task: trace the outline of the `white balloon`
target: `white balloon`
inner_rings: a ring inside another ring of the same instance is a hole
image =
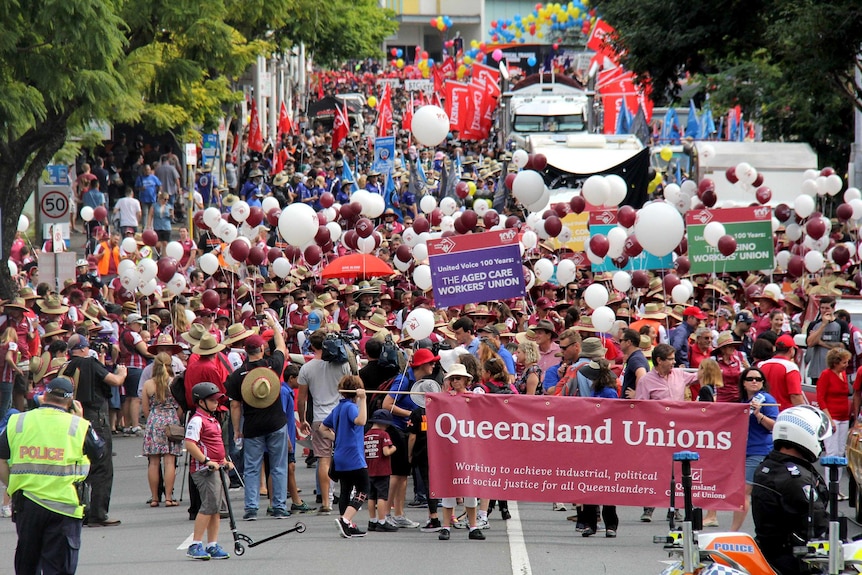
[[[30,224],[29,220],[26,215],[20,214],[17,229],[18,232],[24,233],[28,231]]]
[[[333,243],[337,242],[340,238],[342,234],[342,228],[337,222],[331,221],[326,224],[326,228],[330,231],[330,238]]]
[[[185,276],[181,273],[177,272],[171,279],[168,283],[167,286],[171,292],[177,295],[181,294],[185,289],[187,284]]]
[[[405,272],[410,268],[413,262],[411,261],[407,262],[403,262],[395,257],[394,262],[395,267],[400,271]]]
[[[584,249],[589,261],[593,264],[598,265],[602,265],[605,259],[604,257],[600,257],[596,255],[591,251],[590,247],[589,242],[584,242]]]
[[[680,186],[681,194],[687,195],[689,199],[697,194],[698,189],[697,184],[694,180],[686,179]]]
[[[544,282],[549,280],[553,276],[554,270],[554,265],[548,258],[541,258],[534,263],[534,271],[538,280]]]
[[[262,200],[261,205],[262,210],[265,215],[269,213],[273,209],[279,209],[280,207],[278,200],[272,196],[267,196]]]
[[[520,169],[524,167],[528,163],[529,159],[529,155],[524,149],[519,149],[514,152],[512,156],[512,163]]]
[[[439,206],[444,216],[451,216],[457,209],[457,203],[454,198],[446,197],[442,199],[441,198]]]
[[[117,271],[118,275],[122,276],[130,270],[134,270],[136,266],[133,260],[129,259],[124,259],[119,262],[117,267]]]
[[[632,286],[632,279],[630,274],[626,271],[621,270],[614,273],[612,280],[612,283],[615,289],[622,292],[627,292]]]
[[[376,246],[376,242],[373,235],[366,238],[361,237],[357,238],[357,246],[359,252],[365,254],[369,254],[373,252]]]
[[[769,293],[773,294],[777,299],[783,298],[781,288],[777,284],[773,283],[769,283],[764,287],[762,291],[764,294]]]
[[[680,200],[681,190],[680,186],[674,183],[672,183],[665,186],[663,193],[665,200],[670,203],[675,204]]]
[[[368,191],[364,189],[361,189],[354,192],[353,193],[350,198],[350,203],[354,203],[359,204],[362,209],[361,211],[364,212],[372,194]]]
[[[741,162],[736,167],[736,176],[741,184],[750,185],[757,179],[757,170],[749,164],[745,162]]]
[[[786,250],[782,250],[776,254],[776,262],[777,266],[783,270],[786,270],[788,264],[791,257],[791,253]]]
[[[85,222],[89,222],[93,220],[94,216],[94,209],[89,206],[85,206],[81,208],[80,213],[81,217]]]
[[[405,229],[402,234],[402,239],[405,244],[412,248],[417,244],[418,244],[420,240],[419,236],[411,226]]]
[[[634,227],[634,233],[644,250],[658,257],[662,257],[671,253],[679,244],[683,237],[685,230],[684,222],[679,212],[671,205],[666,202],[651,202],[638,211]]]
[[[258,233],[258,228],[250,226],[247,221],[243,221],[238,228],[238,236],[250,240],[256,240]]]
[[[204,210],[203,215],[203,221],[209,228],[213,228],[222,220],[220,211],[214,207],[209,207]]]
[[[328,223],[334,221],[337,215],[336,209],[331,206],[328,208],[324,208],[321,212],[324,216],[327,222]]]
[[[489,204],[486,200],[482,199],[476,199],[473,204],[473,209],[479,217],[483,217],[488,212],[490,208]]]
[[[609,248],[606,256],[613,259],[622,256],[626,240],[628,235],[625,229],[619,226],[615,226],[608,231],[607,236],[609,243]]]
[[[773,233],[777,232],[781,225],[781,223],[777,218],[773,216],[771,219],[771,226]]]
[[[165,251],[166,255],[175,259],[178,261],[181,260],[184,254],[184,250],[183,245],[176,241],[170,241],[166,246]]]
[[[825,251],[828,247],[830,243],[831,239],[827,234],[818,239],[815,239],[810,236],[806,236],[803,241],[803,245],[808,248],[815,251],[821,252]]]
[[[145,282],[142,280],[137,290],[143,295],[148,296],[154,293],[157,286],[157,282],[155,278],[153,278]]]
[[[218,236],[221,239],[226,243],[231,244],[238,236],[238,231],[237,227],[233,224],[224,221],[224,224],[220,226]]]
[[[437,201],[432,195],[426,195],[421,198],[420,203],[420,208],[422,212],[426,214],[430,214],[437,206]]]
[[[688,287],[681,283],[673,287],[671,294],[672,301],[677,304],[683,304],[689,300],[691,293]]]
[[[564,224],[562,228],[556,239],[557,239],[560,244],[565,245],[571,241],[572,237],[572,232],[570,228],[565,225]]]
[[[816,180],[812,179],[808,179],[803,181],[801,185],[801,193],[808,196],[812,197],[816,196],[818,192],[818,188]]]
[[[705,241],[712,247],[717,247],[718,242],[726,233],[725,227],[721,222],[715,221],[710,221],[704,228],[703,232]]]
[[[411,130],[413,135],[419,143],[425,146],[432,147],[436,146],[442,142],[448,136],[450,121],[448,116],[444,110],[436,106],[430,105],[425,105],[416,110],[412,119]]]
[[[808,169],[804,171],[803,176],[803,180],[815,180],[820,174],[818,170],[812,169]]]
[[[384,197],[380,195],[372,193],[366,209],[362,214],[372,219],[380,217],[386,209]]]
[[[609,299],[609,294],[607,289],[603,284],[597,283],[593,283],[586,288],[583,293],[583,297],[586,304],[594,310],[606,305]]]
[[[787,238],[794,242],[800,239],[802,236],[803,231],[801,226],[795,223],[791,223],[786,226],[785,230],[785,234]]]
[[[526,249],[531,249],[535,248],[538,242],[538,238],[536,233],[531,230],[527,230],[523,235],[521,241]]]
[[[710,144],[704,144],[700,149],[700,157],[708,163],[712,159],[715,157],[716,153],[714,146]]]
[[[241,200],[234,203],[231,207],[231,215],[233,219],[240,223],[245,221],[248,217],[250,208],[248,204],[245,201]]]
[[[559,284],[563,286],[575,280],[577,270],[575,262],[570,259],[564,259],[559,262],[557,266],[557,273],[556,278]]]
[[[155,261],[148,258],[143,258],[138,264],[136,268],[140,276],[140,281],[144,283],[148,282],[155,277],[158,269]]]
[[[614,311],[610,308],[606,306],[602,306],[595,309],[590,316],[591,317],[593,326],[600,332],[609,333],[616,318]]]
[[[535,203],[531,204],[525,206],[528,211],[541,215],[549,206],[550,195],[550,191],[545,187],[541,196]]]
[[[531,205],[539,201],[545,190],[545,183],[543,177],[538,172],[531,170],[525,170],[518,173],[515,178],[512,185],[512,192],[515,198],[521,203],[526,206]]]
[[[121,285],[129,291],[135,291],[140,282],[141,277],[136,268],[133,268],[126,271],[125,274],[121,275]]]
[[[859,220],[862,216],[862,199],[853,199],[848,202],[852,209],[853,210],[852,215],[852,219]]]
[[[542,220],[541,214],[537,213],[532,213],[527,216],[526,221],[527,227],[531,229],[535,229]]]
[[[845,203],[849,203],[851,200],[858,199],[862,199],[862,193],[859,189],[854,187],[849,187],[845,192],[843,196]],[[19,230],[20,232],[20,225]]]
[[[627,194],[627,189],[628,185],[624,179],[618,175],[613,174],[604,177],[609,186],[609,190],[604,202],[603,205],[607,207],[613,207],[617,206],[624,201]]]
[[[194,312],[190,310],[187,309],[183,311],[185,311],[185,315],[188,323],[191,324],[196,318],[196,316]]]
[[[815,208],[815,201],[811,196],[805,195],[800,195],[795,199],[793,207],[796,214],[797,215],[802,218],[806,218],[812,214]]]
[[[535,274],[528,270],[524,270],[524,274],[526,289],[528,291],[532,289],[535,286],[536,280]]]
[[[592,175],[583,183],[582,194],[586,201],[595,206],[602,206],[607,199],[610,192],[610,185],[604,176],[598,175]]]
[[[550,238],[550,236],[545,229],[545,220],[543,219],[536,224],[535,231],[538,237],[542,240],[546,240]]]
[[[294,203],[282,210],[278,223],[278,227],[283,239],[288,243],[296,247],[300,247],[313,239],[317,232],[319,225],[319,221],[315,212],[312,207],[302,203]]]
[[[410,312],[404,322],[404,330],[416,341],[429,337],[433,331],[435,324],[435,320],[434,313],[430,310],[423,308],[417,308]]]
[[[276,276],[283,279],[288,275],[292,267],[292,266],[288,259],[284,257],[279,257],[274,260],[272,264],[272,269]]]
[[[427,245],[423,243],[418,243],[412,250],[412,255],[414,260],[418,263],[420,263],[428,258],[428,252]]]
[[[127,237],[122,240],[121,244],[122,250],[128,254],[134,254],[137,250],[137,245],[136,240],[132,237]]]
[[[197,258],[197,262],[200,269],[209,275],[215,274],[219,267],[219,261],[216,255],[211,253],[206,253]]]
[[[18,273],[18,267],[16,263],[12,260],[10,258],[7,262],[10,274],[10,276],[15,277],[17,277]]]
[[[823,254],[817,251],[810,251],[804,255],[804,262],[806,270],[811,273],[815,273],[819,271],[823,268],[825,262]]]
[[[446,215],[441,218],[440,227],[442,232],[450,231],[454,231],[454,225],[455,219],[450,215]]]
[[[431,268],[427,265],[419,265],[414,269],[413,276],[414,283],[422,290],[425,291],[431,289],[432,285]]]
[[[837,174],[833,174],[825,178],[826,180],[825,185],[827,193],[831,196],[835,196],[840,192],[843,187],[843,181],[841,177]]]

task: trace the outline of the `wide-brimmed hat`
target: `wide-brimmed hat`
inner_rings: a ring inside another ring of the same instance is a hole
[[[133,301],[127,301],[122,304],[122,311],[129,313],[134,313],[138,311],[137,304]]]
[[[542,319],[538,321],[536,325],[532,326],[533,332],[540,330],[546,331],[550,333],[552,338],[556,338],[557,336],[556,328],[553,323],[549,320]]]
[[[173,355],[181,352],[183,348],[178,344],[176,344],[170,334],[163,333],[158,336],[156,341],[157,342],[147,347],[148,354],[154,355],[163,351]]]
[[[263,285],[260,294],[269,294],[278,295],[281,293],[276,283],[272,282],[268,282]]]
[[[583,340],[581,344],[581,351],[580,356],[593,359],[604,358],[608,350],[603,345],[601,339],[594,337],[590,337]]]
[[[444,380],[448,379],[454,376],[462,376],[467,377],[468,381],[472,381],[473,377],[467,370],[464,364],[458,363],[453,363],[448,372],[447,371],[444,377]]]
[[[638,347],[642,352],[646,353],[650,353],[654,348],[651,336],[645,334],[641,334]]]
[[[733,334],[729,331],[723,331],[718,336],[716,345],[715,350],[721,349],[722,347],[729,346],[733,346],[738,347],[741,345],[741,341],[734,340]]]
[[[68,333],[68,330],[62,328],[58,322],[49,322],[44,326],[45,332],[42,337],[49,337],[63,334]]]
[[[57,357],[50,360],[46,371],[41,379],[52,376],[58,374],[61,368],[66,364],[67,360],[65,357]],[[73,381],[73,390],[76,386],[76,382]]]
[[[240,322],[229,326],[225,333],[225,337],[223,343],[227,346],[232,346],[243,341],[247,338],[258,333],[258,328],[249,328]]]
[[[583,332],[597,333],[598,331],[593,324],[591,316],[582,315],[577,324],[575,324],[574,328],[576,331]]]
[[[655,303],[647,303],[645,306],[644,311],[641,315],[641,318],[644,319],[663,320],[667,317],[667,313],[664,312],[661,304]]]
[[[69,311],[69,307],[63,304],[59,297],[55,296],[50,296],[45,298],[40,305],[40,312],[45,315],[63,315]],[[17,299],[10,303],[5,305],[8,307],[13,305],[19,299]]]
[[[280,385],[278,375],[271,369],[267,367],[258,367],[249,371],[243,379],[241,386],[241,393],[243,401],[248,405],[255,408],[262,409],[270,406],[276,401],[280,394]]]
[[[215,338],[211,334],[207,333],[200,339],[200,342],[192,348],[192,353],[203,356],[213,355],[225,349],[224,345],[217,342]]]
[[[415,352],[411,361],[411,367],[417,367],[441,360],[439,355],[434,355],[430,350],[424,348],[420,348]]]
[[[36,383],[40,382],[44,377],[50,367],[51,359],[50,352],[46,351],[40,355],[31,357],[29,364],[29,372],[32,376],[32,380]]]
[[[132,313],[127,316],[126,321],[127,324],[130,325],[135,323],[143,325],[146,325],[146,321],[141,315],[136,313]]]
[[[229,207],[235,204],[239,199],[236,195],[232,194],[229,194],[223,198],[222,201],[222,205],[226,207]]]
[[[423,379],[418,381],[412,386],[410,396],[411,400],[419,407],[425,407],[427,402],[426,394],[431,393],[437,393],[442,391],[440,384],[436,381],[432,379]]]
[[[19,297],[26,301],[26,300],[30,300],[37,299],[38,295],[36,293],[32,288],[26,286],[19,289]]]
[[[99,322],[101,317],[105,314],[99,306],[92,302],[90,302],[83,311],[83,315],[88,318],[94,321]]]
[[[377,332],[387,329],[387,319],[385,313],[381,311],[377,311],[367,320],[359,320],[359,324],[366,329]]]
[[[203,324],[197,323],[192,323],[187,332],[180,334],[180,337],[189,344],[194,345],[200,342],[201,338],[208,333]]]

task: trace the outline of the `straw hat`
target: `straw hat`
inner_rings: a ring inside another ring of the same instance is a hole
[[[49,296],[42,301],[40,308],[41,313],[45,315],[63,315],[69,311],[69,307],[64,305],[58,296]],[[15,300],[6,306],[8,307],[14,304],[18,300]]]
[[[122,310],[127,313],[135,313],[138,311],[137,304],[133,301],[127,301],[122,304]]]
[[[649,335],[641,334],[638,347],[645,355],[651,353],[654,347],[652,344],[652,339]]]
[[[734,339],[733,334],[729,331],[724,331],[719,334],[717,339],[717,343],[715,349],[716,350],[720,349],[726,346],[732,346],[739,347],[741,344],[741,342]]]
[[[359,324],[365,328],[375,332],[378,332],[387,329],[387,320],[385,314],[381,311],[377,311],[367,320],[359,320]]]
[[[173,355],[181,352],[183,348],[174,342],[172,336],[169,334],[160,334],[157,339],[156,343],[149,346],[148,345],[147,352],[153,355],[163,351]]]
[[[460,363],[455,363],[451,365],[451,366],[449,371],[444,375],[444,380],[448,379],[454,376],[461,376],[466,377],[468,381],[472,381],[472,375],[469,373],[464,365]]]
[[[426,393],[436,393],[441,391],[441,386],[437,381],[430,379],[422,379],[414,384],[411,389],[410,398],[420,407],[425,407],[427,402]],[[459,364],[454,365],[460,365],[463,369],[463,365]]]
[[[207,333],[200,339],[200,342],[192,348],[192,353],[204,356],[213,355],[225,349],[224,345],[217,342],[211,334]]]
[[[94,321],[99,322],[101,317],[104,315],[103,311],[94,303],[91,301],[83,311],[83,315],[88,318]]]
[[[195,345],[200,342],[201,338],[208,333],[203,324],[197,323],[192,323],[188,331],[179,336],[188,343],[192,345]]]
[[[45,374],[50,367],[50,362],[51,358],[50,353],[46,351],[39,356],[30,357],[29,366],[29,372],[32,376],[34,382],[38,383],[44,378]]]
[[[241,342],[250,336],[258,334],[258,328],[247,328],[244,324],[238,323],[228,327],[225,334],[225,338],[222,342],[227,346],[232,346],[237,343]]]
[[[37,299],[38,296],[32,288],[26,286],[19,289],[19,297],[25,300],[30,300]]]
[[[58,322],[50,322],[45,325],[45,332],[42,337],[49,337],[63,334],[68,333],[68,330],[62,329]]]
[[[644,319],[662,320],[666,318],[667,314],[662,310],[661,304],[655,303],[649,303],[645,305],[645,309],[643,314],[641,314],[641,318]]]
[[[280,385],[278,375],[271,369],[267,367],[257,367],[248,372],[243,379],[241,386],[241,393],[243,401],[248,405],[255,408],[262,409],[270,406],[276,401],[280,394]]]

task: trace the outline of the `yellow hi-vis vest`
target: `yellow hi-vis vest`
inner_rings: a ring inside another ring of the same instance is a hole
[[[80,503],[75,484],[84,480],[89,473],[90,461],[83,451],[84,442],[91,423],[87,420],[52,407],[43,407],[36,410],[10,416],[7,428],[7,435],[11,452],[8,492],[11,495],[19,491],[27,498],[47,509],[68,517],[83,518],[83,508]]]

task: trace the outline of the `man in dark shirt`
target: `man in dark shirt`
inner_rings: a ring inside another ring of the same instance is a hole
[[[379,390],[383,384],[398,374],[399,370],[397,366],[381,367],[379,363],[379,358],[382,351],[383,344],[378,338],[371,338],[366,342],[365,349],[368,362],[364,367],[359,370],[359,375],[362,380],[366,390]],[[366,394],[366,400],[368,408],[371,409],[371,404],[377,394]]]
[[[623,331],[620,341],[620,347],[624,357],[625,363],[622,379],[622,397],[631,399],[635,397],[635,393],[637,382],[644,375],[649,371],[649,364],[639,346],[640,342],[640,334],[636,331],[630,328]]]

